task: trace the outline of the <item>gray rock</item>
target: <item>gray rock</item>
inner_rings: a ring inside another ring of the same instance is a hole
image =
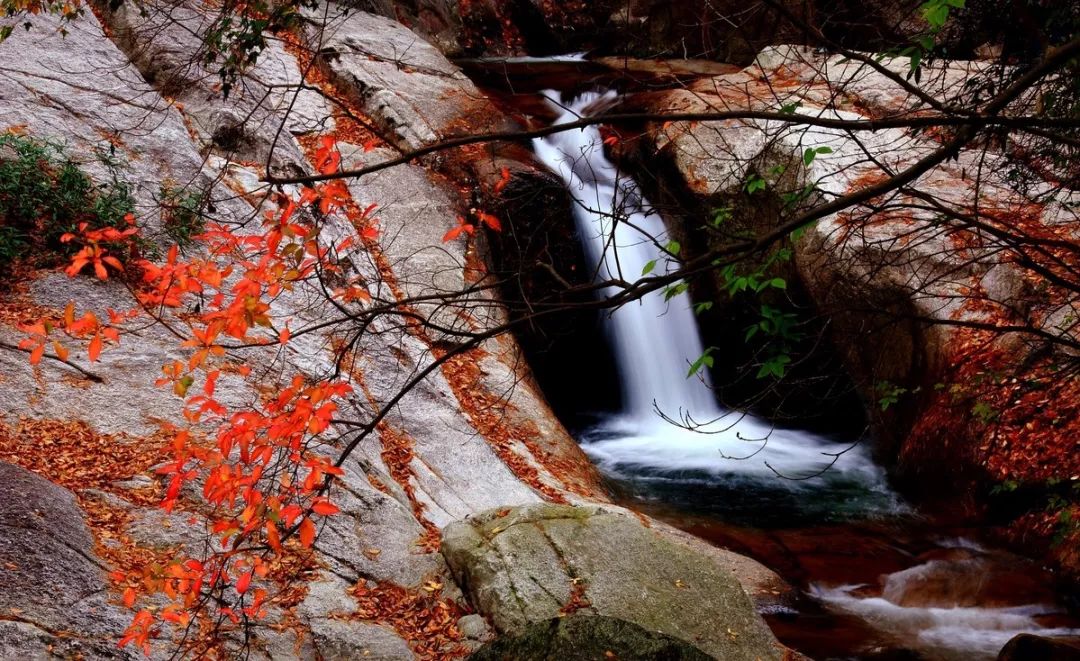
[[[408,645],[401,637],[385,627],[365,622],[321,618],[312,622],[311,627],[315,648],[322,659],[329,661],[359,659],[374,661],[396,661],[411,660],[415,657]]]
[[[756,612],[745,591],[730,571],[712,557],[648,528],[631,514],[590,506],[573,507],[544,504],[486,513],[445,528],[442,550],[460,586],[502,634],[521,634],[530,624],[571,612],[609,616],[688,641],[719,659],[780,659],[782,649]]]
[[[112,658],[129,656],[116,647],[113,635],[126,625],[127,615],[110,602],[105,574],[93,552],[93,540],[71,492],[17,466],[0,462],[0,625],[0,649],[2,658],[44,658],[49,647],[70,654],[80,653],[90,658]]]
[[[483,641],[491,639],[494,633],[491,627],[483,616],[478,614],[470,614],[459,619],[457,625],[460,632],[467,639],[479,641]]]
[[[343,12],[341,7],[331,4],[328,18],[324,23],[322,7],[310,13],[309,39],[321,39],[322,49],[321,58],[335,85],[360,102],[365,112],[384,128],[393,142],[402,148],[416,149],[452,134],[475,131],[502,117],[464,74],[430,43],[397,21],[365,12]]]

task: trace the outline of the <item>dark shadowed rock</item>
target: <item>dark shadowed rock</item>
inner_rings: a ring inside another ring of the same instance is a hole
[[[570,616],[531,624],[519,635],[502,637],[483,647],[470,657],[470,661],[590,661],[613,658],[623,661],[708,661],[711,657],[689,643],[667,635],[649,631],[635,624],[614,618],[599,616]]]
[[[998,661],[1075,661],[1080,660],[1080,647],[1074,642],[1065,642],[1029,634],[1020,634],[1011,639],[1001,651],[997,657]]]

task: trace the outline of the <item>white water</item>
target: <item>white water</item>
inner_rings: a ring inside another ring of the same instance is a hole
[[[776,428],[766,422],[719,407],[704,369],[688,379],[688,368],[703,352],[690,297],[685,293],[666,301],[661,290],[614,310],[604,321],[616,359],[622,390],[623,414],[590,431],[582,440],[584,449],[602,469],[615,476],[701,474],[733,480],[769,480],[779,487],[795,488],[813,482],[778,479],[777,474],[802,480],[827,470],[827,477],[859,483],[878,491],[887,491],[881,470],[868,458],[862,448],[828,440],[806,432]],[[654,264],[651,276],[678,270],[678,260],[661,248],[669,242],[664,224],[632,179],[620,173],[605,156],[598,127],[560,132],[533,142],[537,156],[563,179],[576,201],[574,216],[590,264],[595,265],[597,281],[617,278],[630,283],[639,280],[648,264]],[[588,93],[562,105],[556,92],[547,92],[548,100],[560,115],[555,124],[573,121],[605,107],[615,99],[614,93]],[[605,295],[617,293],[613,287]]]
[[[977,554],[960,560],[933,560],[884,576],[878,586],[846,585],[831,587],[812,585],[809,593],[832,609],[860,617],[876,628],[896,637],[898,644],[942,661],[971,661],[994,659],[1009,639],[1022,632],[1049,637],[1059,636],[1080,637],[1080,630],[1042,625],[1036,617],[1061,613],[1054,605],[1023,603],[1024,594],[1016,594],[1014,605],[994,607],[980,606],[980,590],[989,581],[1000,580],[987,558]]]

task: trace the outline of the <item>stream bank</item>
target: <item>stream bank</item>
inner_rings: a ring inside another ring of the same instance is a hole
[[[754,557],[802,589],[803,598],[791,608],[776,608],[766,615],[783,643],[815,658],[960,660],[993,659],[1012,637],[1026,632],[1080,643],[1080,621],[1069,614],[1067,594],[1054,574],[1033,561],[999,549],[979,527],[958,525],[924,514],[894,493],[882,468],[869,458],[869,438],[835,437],[782,428],[745,414],[717,408],[706,369],[688,379],[685,369],[702,350],[688,298],[650,302],[650,294],[640,303],[632,303],[600,318],[615,357],[608,379],[622,390],[618,406],[611,407],[609,394],[557,412],[566,420],[593,420],[572,431],[620,495],[617,500],[719,545]],[[600,263],[599,278],[622,277],[677,268],[677,257],[663,250],[668,231],[631,178],[605,159],[602,130],[589,128],[536,141],[538,156],[563,177],[577,201],[572,210],[589,269]],[[580,92],[585,83],[558,98],[550,91],[517,105],[528,119],[547,114],[560,123],[612,104],[602,93]],[[599,80],[591,65],[586,66],[586,80]],[[565,73],[570,58],[554,64]],[[535,76],[522,86],[536,86]]]

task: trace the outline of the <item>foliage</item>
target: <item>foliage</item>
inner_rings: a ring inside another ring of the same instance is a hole
[[[118,177],[119,164],[103,153],[97,158],[110,174],[109,180],[98,186],[58,144],[13,133],[0,134],[0,264],[7,265],[33,247],[39,260],[50,254],[69,255],[73,249],[63,237],[76,231],[82,226],[90,230],[116,229],[125,230],[133,221],[134,202],[129,186]],[[99,235],[97,241],[109,241],[104,235]]]
[[[182,250],[191,245],[197,236],[205,230],[206,222],[204,215],[205,195],[197,191],[177,188],[168,182],[161,184],[159,201],[162,217],[162,226],[166,235]]]
[[[900,401],[900,397],[910,391],[906,388],[887,381],[882,381],[877,383],[875,388],[879,396],[878,403],[881,411],[886,411]]]
[[[230,227],[203,219],[201,197],[162,187],[166,231],[175,242],[160,263],[144,259],[136,262],[142,281],[134,291],[139,304],[127,311],[110,310],[106,320],[87,310],[79,317],[72,302],[60,317],[25,326],[26,337],[20,344],[35,365],[51,350],[50,356],[67,361],[82,343],[91,363],[122,341],[131,323],[149,314],[155,320],[169,313],[187,356],[164,364],[157,384],[184,398],[188,427],[169,429],[171,459],[157,471],[169,481],[162,506],[170,511],[177,507],[187,485],[200,489],[212,515],[208,530],[216,550],[200,556],[178,555],[131,572],[115,572],[113,578],[123,589],[123,603],[136,612],[120,643],[148,650],[152,639],[163,634],[168,624],[183,629],[211,622],[241,625],[263,617],[272,598],[270,574],[287,555],[313,547],[321,519],[340,511],[330,498],[330,485],[343,469],[319,448],[338,411],[339,403],[354,387],[334,374],[321,379],[297,374],[259,404],[232,409],[216,398],[216,385],[226,362],[244,379],[252,373],[242,347],[285,346],[294,336],[288,320],[273,316],[271,302],[315,277],[325,277],[345,285],[328,294],[337,306],[364,306],[373,301],[362,281],[347,279],[340,266],[341,256],[353,246],[377,237],[370,208],[358,213],[349,212],[351,198],[343,179],[303,188],[295,197],[278,193],[259,233],[239,235]],[[139,239],[138,227],[94,227],[84,221],[59,240],[80,246],[66,270],[72,278],[89,269],[103,281],[124,267],[112,252]],[[341,156],[332,137],[321,138],[312,160],[321,174],[339,172]],[[328,220],[339,213],[354,221],[355,235],[327,244],[322,234]],[[501,227],[496,217],[473,209],[476,222],[496,231]],[[190,258],[181,258],[180,242],[200,245]],[[208,442],[202,438],[206,425],[216,429]]]

